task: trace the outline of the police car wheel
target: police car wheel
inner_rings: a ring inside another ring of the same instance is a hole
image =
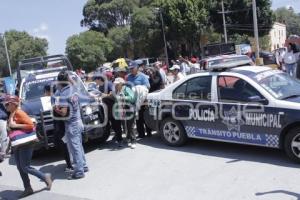
[[[164,119],[160,127],[160,135],[164,142],[170,146],[181,146],[186,142],[187,138],[187,136],[185,131],[181,123],[171,118]]]
[[[291,130],[290,130],[286,136],[284,142],[284,149],[288,157],[294,161],[300,163],[300,128],[296,128]]]

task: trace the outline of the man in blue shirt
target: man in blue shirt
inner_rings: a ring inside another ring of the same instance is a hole
[[[138,70],[138,64],[135,62],[131,62],[128,67],[130,71],[130,73],[127,78],[127,81],[135,86],[140,85],[147,87],[149,90],[150,86],[150,85],[148,77],[143,73]]]
[[[130,71],[130,73],[127,78],[128,83],[133,85],[134,86],[144,86],[148,89],[150,89],[150,85],[149,78],[143,73],[138,70],[138,64],[135,62],[131,62],[128,67]],[[138,111],[138,117],[136,121],[138,136],[140,138],[144,138],[145,136],[145,128],[147,128],[144,119],[145,106],[142,105],[140,109]],[[150,136],[151,136],[151,130],[147,129],[147,135]]]
[[[84,128],[84,126],[81,118],[79,100],[78,94],[76,92],[76,88],[72,84],[69,78],[68,72],[63,71],[59,73],[58,78],[59,84],[61,85],[60,96],[55,100],[54,107],[54,111],[61,116],[65,118],[65,128],[66,140],[69,151],[73,159],[74,167],[74,172],[71,177],[73,179],[79,179],[85,176],[84,172],[89,171],[86,165],[86,161],[82,144],[82,135]]]

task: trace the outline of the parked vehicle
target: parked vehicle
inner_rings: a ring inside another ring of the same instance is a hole
[[[188,138],[202,139],[267,147],[281,149],[285,151],[288,157],[297,162],[300,162],[300,84],[296,79],[279,70],[273,70],[269,67],[261,66],[247,66],[237,67],[233,65],[224,66],[220,65],[212,68],[210,71],[190,75],[181,80],[172,84],[160,91],[149,94],[147,98],[148,102],[148,110],[145,114],[145,121],[150,128],[159,132],[163,141],[170,146],[180,146],[185,144]]]
[[[101,104],[96,97],[90,94],[79,76],[75,72],[69,71],[70,66],[57,66],[55,67],[34,69],[30,71],[26,67],[27,75],[22,80],[19,85],[19,96],[21,100],[21,108],[37,122],[37,134],[40,140],[39,144],[38,144],[35,149],[54,147],[56,146],[55,140],[54,123],[50,96],[45,96],[44,89],[46,85],[50,85],[55,88],[56,81],[58,74],[61,70],[67,70],[72,80],[74,88],[79,95],[79,99],[81,111],[81,115],[84,125],[84,130],[83,134],[86,141],[90,139],[97,139],[100,143],[105,141],[109,138],[110,131],[106,129],[106,126],[100,126],[104,121],[104,113],[100,113],[100,109]],[[26,66],[43,66],[35,61],[33,64],[26,62]],[[26,68],[18,68],[22,70]],[[67,59],[65,56],[63,59]]]

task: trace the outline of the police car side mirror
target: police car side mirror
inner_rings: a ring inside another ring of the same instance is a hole
[[[250,96],[248,99],[249,102],[256,103],[260,103],[264,105],[267,105],[268,104],[268,100],[257,95],[255,96]]]

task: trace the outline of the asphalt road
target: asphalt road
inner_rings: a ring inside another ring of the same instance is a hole
[[[127,148],[118,149],[111,141],[103,145],[91,144],[87,146],[87,161],[91,170],[83,180],[67,180],[67,175],[63,172],[65,165],[57,153],[51,152],[41,155],[33,160],[33,165],[45,172],[52,172],[54,180],[52,191],[43,191],[45,185],[34,177],[30,177],[32,184],[37,193],[27,199],[40,199],[45,200],[49,199],[62,200],[68,199],[77,200],[85,199],[104,200],[181,200],[185,199],[194,200],[255,200],[289,200],[300,199],[300,174],[299,165],[291,162],[282,151],[256,147],[197,140],[191,140],[186,146],[179,148],[172,148],[164,145],[156,134],[152,137],[140,140],[135,150]],[[0,164],[3,175],[0,179],[0,199],[16,199],[22,189],[22,184],[12,158]]]

